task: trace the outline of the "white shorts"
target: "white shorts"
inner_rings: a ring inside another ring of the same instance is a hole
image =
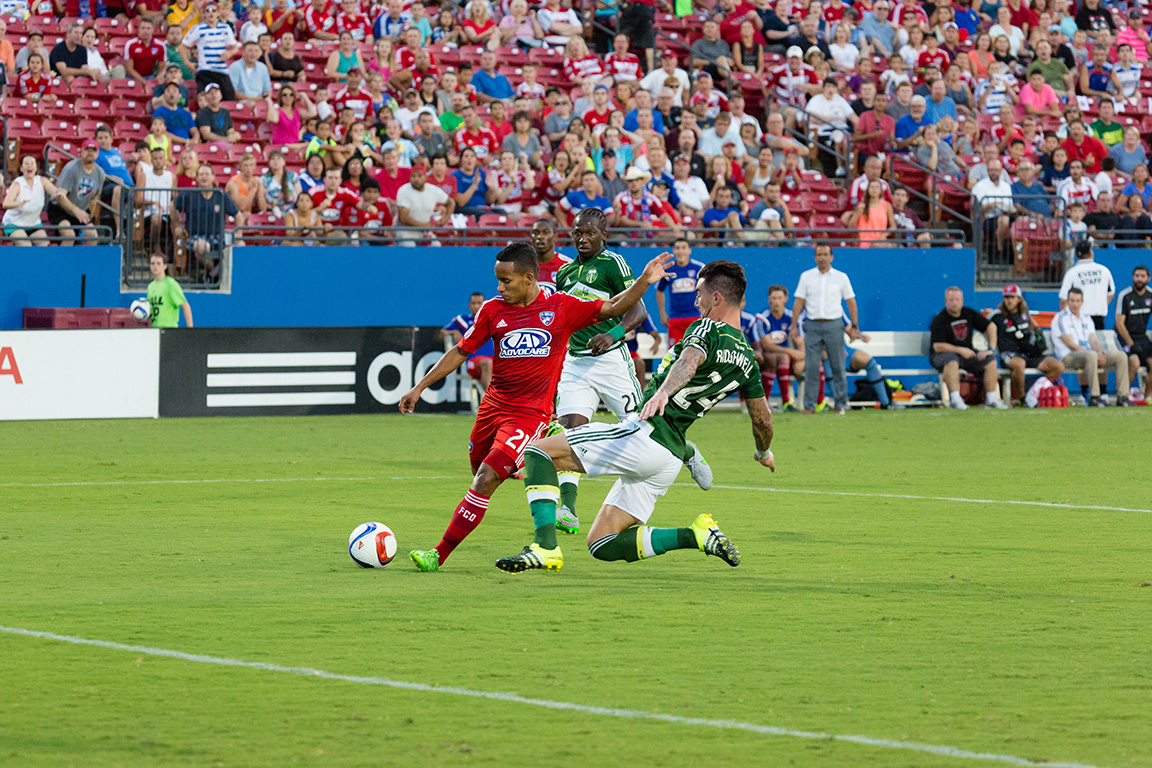
[[[618,478],[605,499],[604,504],[618,507],[642,523],[646,523],[651,515],[657,498],[663,495],[675,480],[683,464],[682,460],[651,438],[652,426],[646,422],[640,422],[633,416],[618,424],[592,423],[571,429],[565,433],[570,446],[581,461],[587,474],[592,477],[612,475]]]
[[[600,356],[576,356],[568,354],[563,365],[561,377],[559,382],[556,412],[560,417],[572,414],[580,415],[590,420],[595,413],[601,399],[620,421],[638,410],[641,393],[634,366],[626,345],[621,344],[618,348],[611,350]]]

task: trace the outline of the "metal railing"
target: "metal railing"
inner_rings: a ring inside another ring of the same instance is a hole
[[[133,190],[121,207],[124,218],[121,241],[123,250],[122,281],[129,288],[145,287],[150,280],[149,260],[152,253],[161,253],[172,266],[172,275],[188,289],[216,289],[221,287],[230,265],[231,245],[234,237],[241,233],[243,229],[229,230],[224,200],[225,190],[216,187],[208,189],[198,188],[140,188]]]
[[[1008,283],[1016,283],[1032,288],[1053,288],[1059,285],[1066,265],[1071,261],[1070,247],[1079,236],[1066,237],[1066,212],[1063,198],[1053,195],[1013,195],[1010,206],[994,200],[987,202],[972,198],[973,241],[977,262],[977,285],[998,287]],[[1039,200],[1047,206],[1051,214],[1045,215],[1023,207],[1029,202]],[[1001,221],[1001,217],[1007,217],[1007,227]]]
[[[696,246],[771,248],[781,246],[810,245],[817,240],[853,247],[893,247],[912,244],[918,247],[959,247],[964,244],[963,231],[951,229],[918,230],[915,234],[901,228],[865,234],[855,228],[779,230],[751,228],[742,229],[690,228],[654,230],[642,230],[630,228],[609,228],[608,242],[615,245],[667,247],[675,237],[688,236]],[[512,240],[527,239],[529,229],[516,227],[455,228],[434,228],[392,227],[368,230],[354,227],[327,227],[322,231],[313,230],[303,234],[282,224],[246,224],[236,236],[236,244],[251,245],[364,246],[453,247],[502,247]],[[557,246],[570,245],[568,234],[558,231]],[[913,234],[930,236],[923,240],[916,240]]]
[[[945,194],[951,193],[956,196],[970,199],[970,193],[965,186],[931,170],[917,161],[909,154],[889,152],[886,157],[887,177],[892,188],[903,188],[908,192],[911,199],[923,205],[925,212],[925,219],[931,228],[939,225],[942,213],[947,214],[948,218],[959,223],[971,233],[973,217],[957,208],[945,204],[941,201]],[[926,175],[926,186],[924,190],[919,189],[898,179],[896,164],[897,160]]]
[[[0,236],[0,245],[24,247],[45,246],[55,244],[78,245],[111,245],[116,243],[111,226],[91,224],[77,224],[69,226],[40,223],[36,225],[16,230]]]

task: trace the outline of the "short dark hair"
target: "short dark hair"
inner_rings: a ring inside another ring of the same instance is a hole
[[[498,252],[496,262],[504,262],[512,264],[517,273],[530,273],[534,276],[538,275],[539,262],[536,252],[530,243],[521,239],[510,243]]]
[[[783,292],[786,298],[788,296],[789,292],[787,288],[783,285],[778,284],[774,284],[769,286],[768,291],[768,295],[771,296],[775,292]]]
[[[607,218],[603,211],[598,208],[585,208],[578,212],[572,224],[576,224],[575,219],[585,218],[589,220],[595,225],[601,229],[607,229],[608,223]]]
[[[738,307],[742,306],[747,283],[744,271],[741,265],[733,261],[725,260],[716,260],[710,262],[701,269],[698,277],[699,281],[706,282],[708,289],[719,292],[728,305]]]
[[[555,230],[556,228],[556,224],[554,220],[549,218],[544,218],[542,217],[533,222],[532,227],[533,229],[539,226],[544,226],[550,229]]]
[[[814,253],[822,248],[826,248],[831,256],[832,250],[831,244],[824,243],[820,243],[814,246]]]
[[[1133,270],[1133,274],[1138,271],[1143,271],[1147,274],[1151,274],[1148,267],[1145,265],[1137,265]]]
[[[1069,295],[1074,293],[1079,295],[1083,298],[1083,291],[1078,287],[1072,286],[1068,291]]]
[[[98,136],[102,133],[107,133],[112,136],[112,131],[110,127],[104,124],[100,124],[102,125],[97,126],[95,130],[94,135]]]
[[[686,237],[676,237],[673,242],[673,247],[678,243],[683,242],[687,245],[691,246],[689,242]]]
[[[477,296],[481,297],[483,300],[484,296],[484,293],[479,291],[475,291],[477,292],[472,292],[469,297],[470,299]]]

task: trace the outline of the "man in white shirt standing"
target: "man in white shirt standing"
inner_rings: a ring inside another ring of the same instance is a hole
[[[1093,322],[1095,330],[1104,330],[1109,305],[1116,291],[1112,275],[1108,268],[1094,261],[1094,240],[1088,239],[1077,243],[1075,247],[1076,263],[1065,273],[1059,293],[1061,310],[1066,308],[1069,290],[1074,287],[1079,288],[1083,296],[1083,311]]]
[[[831,369],[836,414],[844,414],[847,401],[847,388],[845,364],[845,350],[842,301],[846,305],[852,329],[858,329],[858,312],[853,290],[848,275],[831,267],[833,257],[831,245],[819,244],[815,248],[815,259],[817,266],[802,273],[796,290],[789,336],[795,336],[797,332],[797,321],[805,307],[807,311],[803,329],[805,341],[805,374],[809,386],[805,386],[804,413],[815,413],[819,376],[822,365],[822,353],[826,353]]]
[[[547,0],[544,7],[537,11],[536,18],[545,34],[544,41],[548,44],[554,46],[565,46],[572,36],[579,36],[583,34],[583,28],[578,17],[570,7],[561,7],[560,0]]]
[[[1088,395],[1086,399],[1086,405],[1102,407],[1106,404],[1101,397],[1098,373],[1105,373],[1110,367],[1115,372],[1118,393],[1128,393],[1129,375],[1127,357],[1123,352],[1115,349],[1104,350],[1095,332],[1092,321],[1083,311],[1084,293],[1079,287],[1070,287],[1063,302],[1067,304],[1053,319],[1051,331],[1055,354],[1064,364],[1067,371],[1082,372],[1087,381]],[[1122,395],[1117,398],[1116,405],[1123,408],[1131,404],[1126,396]],[[1082,382],[1082,390],[1087,386]]]
[[[1002,161],[994,158],[986,162],[988,176],[975,184],[971,190],[972,195],[980,204],[983,217],[983,234],[986,243],[991,242],[995,244],[992,263],[1001,263],[1012,256],[1006,244],[1010,223],[1008,213],[1014,210],[1011,180],[1004,171]]]

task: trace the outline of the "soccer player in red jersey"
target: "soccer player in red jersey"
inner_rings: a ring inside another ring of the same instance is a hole
[[[475,322],[457,346],[445,353],[432,369],[399,402],[400,413],[412,413],[424,389],[460,367],[471,354],[492,338],[495,350],[491,383],[483,400],[470,439],[470,459],[475,479],[457,507],[439,544],[432,550],[412,550],[410,556],[420,571],[437,571],[454,549],[481,523],[494,490],[522,463],[524,449],[531,440],[542,436],[553,411],[557,385],[570,334],[608,318],[620,317],[641,300],[647,287],[670,275],[665,268],[674,256],[665,252],[650,261],[632,286],[606,301],[585,301],[567,294],[544,292],[537,282],[539,259],[533,245],[519,240],[499,251],[495,266],[499,297],[486,301],[475,317]]]
[[[554,292],[556,288],[556,274],[560,268],[572,260],[568,257],[555,250],[556,230],[554,220],[541,218],[534,222],[530,235],[530,240],[539,260],[538,285]]]

